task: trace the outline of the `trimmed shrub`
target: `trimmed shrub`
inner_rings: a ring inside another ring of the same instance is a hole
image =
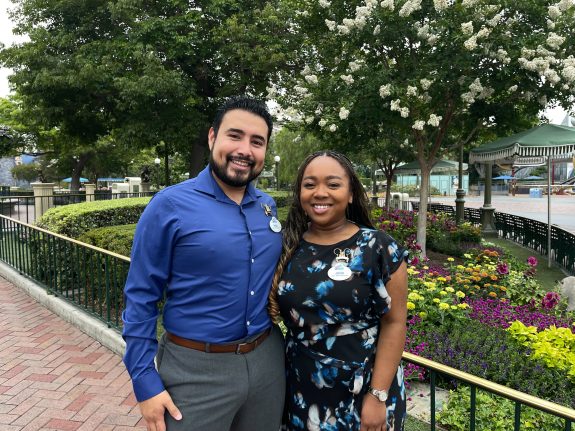
[[[269,192],[265,192],[270,195],[275,201],[278,208],[285,207],[289,207],[290,206],[293,199],[293,195],[291,191],[267,191]]]
[[[36,222],[37,226],[72,238],[77,238],[89,231],[98,228],[137,223],[143,211],[150,199],[149,197],[142,197],[90,202],[63,206],[50,209]]]
[[[125,225],[113,226],[94,229],[85,233],[78,238],[81,241],[112,252],[129,257],[133,241],[136,225],[137,224],[127,224]]]

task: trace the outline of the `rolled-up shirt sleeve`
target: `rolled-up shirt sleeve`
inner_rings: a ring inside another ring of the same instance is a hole
[[[123,323],[122,335],[126,343],[126,351],[123,359],[132,380],[135,396],[138,401],[143,401],[157,395],[165,389],[154,364],[158,344],[157,335],[158,303],[162,298],[170,277],[173,251],[179,226],[176,211],[169,198],[160,192],[150,202],[144,211],[136,228],[131,255],[131,263],[124,291],[125,309],[122,315]]]

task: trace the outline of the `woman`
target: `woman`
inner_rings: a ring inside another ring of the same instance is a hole
[[[285,430],[348,430],[369,431],[402,430],[406,410],[402,368],[399,364],[405,341],[407,281],[405,258],[407,254],[390,236],[374,229],[370,220],[365,192],[349,160],[343,155],[330,151],[323,151],[310,155],[300,167],[294,188],[295,198],[289,213],[284,231],[284,249],[274,279],[270,300],[270,313],[276,321],[281,314],[287,328],[287,384]]]

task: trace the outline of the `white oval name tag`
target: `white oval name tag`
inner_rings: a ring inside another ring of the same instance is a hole
[[[270,229],[274,232],[278,233],[281,231],[282,227],[280,222],[279,221],[276,217],[272,217],[269,223]]]
[[[328,275],[332,280],[339,281],[343,281],[348,279],[352,276],[352,272],[350,268],[340,263],[339,263],[332,267],[328,271]]]

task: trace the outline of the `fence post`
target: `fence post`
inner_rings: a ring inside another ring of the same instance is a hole
[[[95,200],[95,193],[96,185],[94,184],[84,184],[86,196],[86,202],[91,202]]]
[[[38,220],[46,211],[54,206],[53,196],[54,192],[54,183],[30,183],[33,189],[34,195],[34,204],[35,220]]]

